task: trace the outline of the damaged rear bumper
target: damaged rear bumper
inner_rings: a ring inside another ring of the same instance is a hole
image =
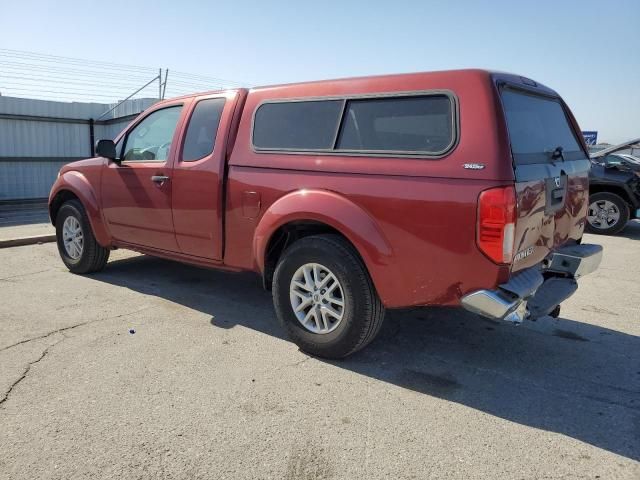
[[[521,271],[510,278],[508,282],[500,285],[495,290],[477,290],[462,297],[461,303],[464,308],[474,313],[493,319],[510,321],[514,323],[520,323],[526,318],[534,319],[549,314],[562,302],[571,296],[577,289],[577,279],[596,270],[601,262],[603,248],[599,245],[585,244],[564,247],[551,254],[538,266]]]

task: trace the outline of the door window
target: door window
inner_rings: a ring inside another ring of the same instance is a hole
[[[191,116],[187,129],[183,151],[182,161],[194,161],[209,155],[213,152],[215,140],[221,116],[225,102],[225,98],[215,98],[203,100],[197,103]]]
[[[164,162],[167,160],[177,123],[180,117],[182,106],[175,106],[157,110],[150,114],[145,118],[128,133],[125,143],[123,159],[125,161]]]

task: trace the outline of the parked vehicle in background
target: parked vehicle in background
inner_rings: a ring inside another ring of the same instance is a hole
[[[614,153],[615,154],[610,154],[600,158],[595,162],[603,165],[609,167],[614,167],[623,170],[625,169],[637,171],[640,170],[640,158],[638,158],[628,154],[624,154]]]
[[[592,167],[589,178],[590,190],[589,210],[587,217],[587,230],[592,233],[601,234],[615,234],[620,232],[630,219],[640,218],[640,159],[631,155],[616,152],[638,142],[638,138],[591,154]]]
[[[601,246],[581,244],[587,211],[589,158],[576,121],[558,93],[526,77],[476,70],[465,70],[336,80],[198,94],[160,102],[139,116],[114,142],[102,139],[97,146],[98,157],[64,166],[50,194],[50,214],[57,231],[60,256],[72,273],[90,273],[104,268],[111,248],[124,248],[207,267],[258,272],[266,288],[272,288],[276,313],[290,336],[304,351],[328,358],[343,358],[368,344],[379,332],[386,308],[435,305],[460,306],[486,317],[514,322],[558,312],[559,304],[575,292],[578,278],[596,269],[601,259]]]
[[[622,165],[634,170],[640,170],[640,158],[629,154],[612,154],[619,157],[619,161],[615,158],[608,160],[609,165],[619,163]]]

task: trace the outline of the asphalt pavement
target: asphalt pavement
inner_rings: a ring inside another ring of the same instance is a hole
[[[584,236],[586,242],[602,243],[606,249],[600,271],[582,279],[577,294],[564,304],[559,319],[544,318],[518,327],[486,321],[457,309],[438,308],[388,312],[381,334],[368,348],[344,361],[326,361],[309,357],[286,339],[275,318],[269,293],[262,290],[257,276],[212,271],[117,250],[103,272],[85,277],[68,273],[58,257],[55,243],[0,249],[0,479],[166,478],[185,479],[504,479],[640,479],[640,223],[635,222],[617,237]]]

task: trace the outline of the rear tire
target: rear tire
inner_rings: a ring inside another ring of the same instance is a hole
[[[380,330],[384,316],[384,309],[364,264],[352,246],[340,236],[327,234],[306,237],[296,242],[283,253],[274,272],[273,291],[274,306],[279,320],[292,340],[304,351],[316,356],[333,359],[343,358],[359,350],[372,341]]]
[[[624,199],[617,195],[609,192],[600,192],[589,195],[589,204],[585,229],[590,233],[599,234],[610,235],[618,233],[623,229],[629,220],[630,216],[629,208]]]
[[[78,200],[69,200],[60,207],[56,217],[56,234],[59,253],[63,262],[71,272],[78,274],[85,274],[102,270],[108,261],[110,250],[105,248],[98,244],[92,231],[90,223],[84,208]]]

